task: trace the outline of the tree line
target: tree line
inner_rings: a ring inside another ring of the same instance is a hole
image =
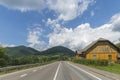
[[[39,55],[34,55],[26,56],[19,58],[11,57],[6,54],[6,52],[5,48],[1,47],[0,48],[0,67],[10,66],[21,65],[30,64],[39,63],[43,63],[51,61],[52,61],[56,60],[54,61],[59,60],[57,61],[62,60],[68,60],[68,57],[67,56],[59,55],[54,55],[50,56],[49,54],[49,56]]]

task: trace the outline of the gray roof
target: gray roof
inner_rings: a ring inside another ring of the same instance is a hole
[[[78,55],[79,54],[83,54],[81,53],[84,52],[94,45],[97,41],[95,41],[93,42],[84,48],[85,49],[77,50]]]
[[[77,54],[82,54],[82,53],[84,50],[82,48],[81,50],[77,50]]]
[[[99,41],[109,41],[110,43],[110,41],[103,38],[99,38],[98,40],[94,41],[83,49],[81,50],[77,50],[78,55],[79,54],[83,54],[81,53],[86,51],[94,45]]]
[[[92,47],[94,45],[99,41],[109,41],[103,38],[99,38],[98,40],[94,41],[83,49],[83,51],[85,51]]]

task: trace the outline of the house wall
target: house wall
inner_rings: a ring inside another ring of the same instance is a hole
[[[94,59],[93,55],[94,56],[95,54],[96,58],[96,59],[107,60],[115,62],[117,61],[117,55],[118,57],[117,53],[90,53],[86,55],[86,59]],[[110,60],[108,56],[111,55],[112,57]]]
[[[89,51],[86,55],[86,59],[102,59],[111,61],[116,62],[117,61],[118,53],[114,47],[108,43],[104,42],[100,43],[99,43]]]

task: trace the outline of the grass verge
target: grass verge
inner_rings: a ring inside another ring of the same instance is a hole
[[[115,64],[111,65],[105,66],[100,66],[88,65],[89,66],[99,69],[107,71],[118,74],[120,74],[120,64]]]
[[[118,63],[110,63],[109,61],[103,60],[97,60],[83,59],[78,59],[74,58],[73,57],[72,62],[85,65],[99,69],[107,71],[114,73],[120,74],[120,64]]]

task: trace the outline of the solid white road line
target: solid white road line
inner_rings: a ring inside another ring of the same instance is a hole
[[[81,71],[87,74],[88,74],[93,77],[99,80],[103,80],[102,79],[86,71],[82,69],[81,68],[69,63],[68,64]]]
[[[61,63],[62,62],[60,62],[57,69],[54,77],[53,80],[56,80],[59,70]]]
[[[20,76],[21,78],[27,76],[27,74],[24,74]]]

